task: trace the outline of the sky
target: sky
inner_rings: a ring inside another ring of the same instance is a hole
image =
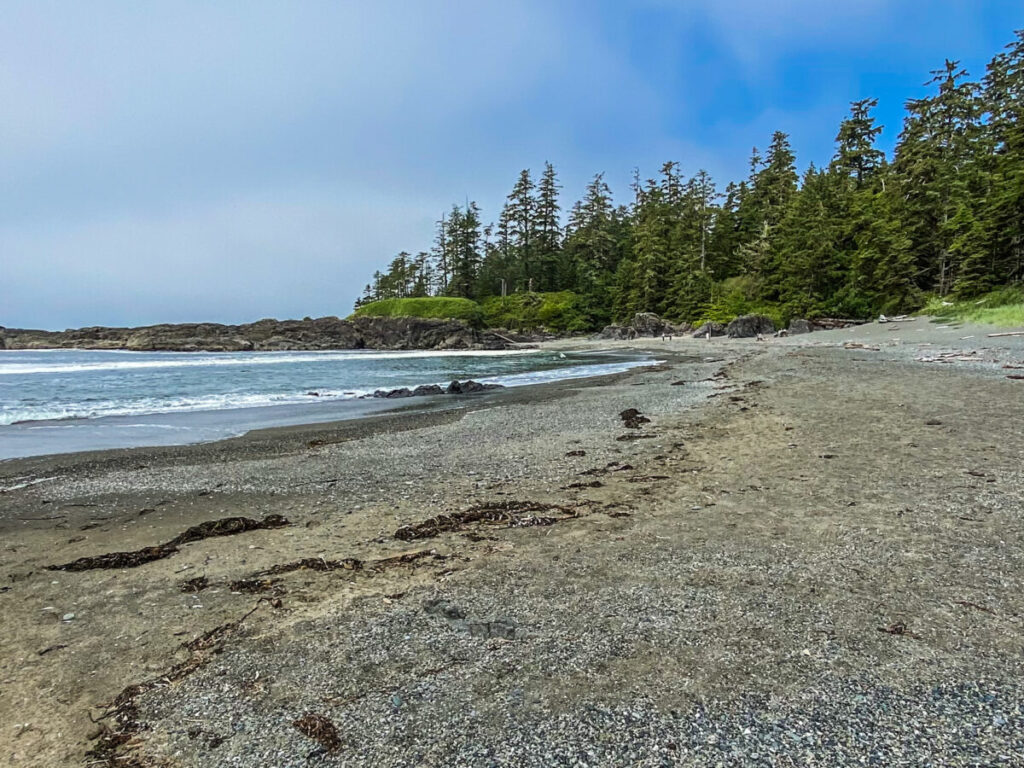
[[[831,4],[815,0],[330,0],[192,2],[0,0],[0,326],[46,328],[197,321],[247,322],[266,317],[345,316],[374,271],[400,252],[428,249],[437,218],[454,203],[476,200],[492,221],[521,169],[556,165],[567,209],[595,172],[602,172],[624,202],[633,168],[651,177],[665,160],[677,160],[687,175],[706,168],[721,186],[745,176],[752,146],[765,147],[775,129],[789,133],[801,167],[829,162],[837,127],[853,99],[877,97],[882,147],[891,151],[901,126],[904,100],[925,95],[928,73],[949,58],[961,60],[974,77],[1024,23],[1024,4],[1017,2],[873,0]]]

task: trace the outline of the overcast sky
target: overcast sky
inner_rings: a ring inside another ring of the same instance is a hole
[[[651,176],[666,159],[678,160],[688,174],[705,167],[721,184],[744,175],[751,146],[765,146],[774,129],[790,132],[800,165],[828,162],[838,122],[852,99],[876,95],[887,149],[899,132],[903,99],[921,95],[928,71],[955,57],[980,77],[985,63],[1024,23],[1024,7],[1018,2],[861,0],[836,5],[814,0],[554,0],[209,2],[0,1],[0,326],[48,328],[192,321],[246,322],[264,317],[345,316],[372,272],[399,251],[428,248],[435,219],[454,202],[476,199],[490,221],[521,168],[556,164],[568,199],[576,198],[593,172],[602,171],[622,198],[633,167]]]

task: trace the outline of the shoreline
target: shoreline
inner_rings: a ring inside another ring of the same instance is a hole
[[[594,358],[604,358],[615,362],[572,365],[557,369],[544,369],[508,376],[483,376],[480,381],[541,375],[550,372],[554,380],[505,385],[489,392],[454,395],[406,397],[389,399],[365,395],[349,398],[327,398],[298,403],[249,407],[209,409],[89,417],[73,417],[57,420],[28,420],[0,426],[0,436],[6,435],[9,442],[22,438],[35,445],[40,439],[27,433],[35,430],[66,427],[91,429],[92,435],[76,436],[78,442],[90,441],[103,443],[104,437],[96,431],[124,423],[132,427],[151,425],[146,436],[130,435],[131,440],[156,440],[152,443],[116,444],[11,456],[0,459],[0,480],[11,462],[65,455],[92,454],[114,450],[193,446],[240,439],[250,434],[269,430],[333,425],[397,411],[418,410],[430,412],[464,408],[487,397],[506,395],[510,392],[575,382],[579,383],[614,376],[658,362],[647,355],[597,347],[578,353]],[[184,429],[190,422],[196,430],[215,430],[218,434],[177,443],[174,432],[163,433],[159,430]],[[626,370],[588,374],[585,368],[616,364],[626,366]],[[121,435],[106,438],[107,442],[125,442],[130,438]]]
[[[497,765],[559,765],[558,744],[597,753],[606,765],[635,762],[636,750],[699,766],[709,737],[746,740],[729,722],[761,723],[829,695],[806,736],[864,754],[850,728],[869,734],[889,761],[901,739],[898,713],[916,701],[913,718],[986,725],[983,755],[1017,754],[1024,633],[1024,489],[1023,382],[1008,380],[1000,364],[1024,359],[1024,345],[1013,340],[948,363],[925,363],[964,331],[907,327],[921,343],[887,345],[893,332],[877,327],[790,342],[632,342],[631,348],[672,355],[665,365],[604,377],[498,391],[457,410],[411,413],[409,405],[359,421],[272,429],[217,443],[17,460],[23,476],[53,479],[0,494],[0,602],[7,618],[0,654],[0,716],[17,725],[0,765],[79,765],[87,749],[107,764],[171,760],[176,766],[298,764],[318,745],[292,724],[311,712],[335,724],[346,747],[320,757],[326,765],[409,765],[425,753],[437,764],[479,763],[479,744]],[[183,544],[169,556],[131,568],[66,572],[46,567],[169,542],[196,526],[236,517],[263,520],[283,515],[288,525]],[[129,689],[132,712],[105,707]],[[629,427],[622,413],[632,407],[648,420]],[[945,690],[943,698],[918,695],[923,685]],[[857,697],[880,706],[856,709]]]

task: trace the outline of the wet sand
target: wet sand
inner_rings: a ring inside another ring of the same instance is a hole
[[[101,452],[0,462],[0,499],[0,600],[4,618],[0,670],[0,765],[459,765],[843,765],[868,755],[886,765],[917,765],[930,753],[947,765],[1011,764],[1024,759],[1021,685],[1024,595],[1024,379],[1024,338],[988,338],[993,329],[943,328],[917,321],[784,339],[599,343],[659,353],[667,365],[596,380],[539,386],[486,396],[462,409],[379,415],[357,421],[275,429],[199,446]],[[133,568],[51,572],[46,566],[167,543],[196,524],[240,516],[257,520],[283,515],[290,525],[186,542],[168,556]],[[427,538],[401,539],[395,532],[440,516],[455,524]],[[633,407],[651,420],[631,430],[618,414]],[[594,347],[598,343],[567,341],[560,348]]]

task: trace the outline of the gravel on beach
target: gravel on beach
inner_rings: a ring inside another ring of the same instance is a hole
[[[0,496],[5,624],[0,715],[15,726],[0,764],[187,766],[1024,766],[1024,382],[1007,379],[1003,365],[1024,364],[1024,347],[971,333],[909,324],[894,331],[877,325],[786,340],[646,342],[667,364],[602,380],[489,396],[458,412],[395,414],[362,422],[288,429],[207,445],[9,463],[3,481],[55,477]],[[237,515],[284,514],[290,526],[186,544],[171,557],[127,570],[53,574],[45,565],[168,541],[196,522]],[[393,536],[401,527],[446,515],[454,524],[431,538],[406,542]],[[528,510],[459,522],[458,514],[479,505],[516,509]],[[90,723],[119,693],[127,704],[99,726]],[[937,352],[953,349],[968,359],[945,362]],[[619,415],[635,408],[649,423]]]

